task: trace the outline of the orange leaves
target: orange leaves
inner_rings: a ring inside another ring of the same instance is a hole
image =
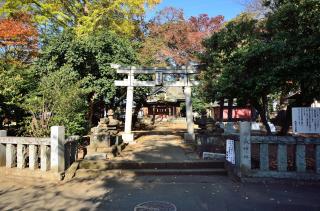
[[[38,43],[38,33],[36,28],[32,24],[29,16],[25,14],[17,14],[10,18],[0,19],[0,48],[1,58],[8,62],[15,63],[23,63],[28,62],[37,55]]]
[[[197,60],[196,54],[203,51],[202,41],[220,29],[224,20],[223,16],[210,17],[206,14],[201,14],[196,17],[191,17],[188,19],[184,18],[183,10],[170,7],[159,12],[157,17],[148,25],[149,33],[147,39],[161,40],[162,46],[157,52],[159,58],[171,58],[178,65],[185,65],[191,62],[196,62]],[[148,50],[151,46],[147,46]]]
[[[33,45],[37,43],[37,39],[38,35],[36,28],[32,26],[30,22],[30,18],[26,15],[20,15],[17,17],[13,18],[9,18],[0,20],[0,41],[1,45],[8,45],[6,46],[15,45]]]

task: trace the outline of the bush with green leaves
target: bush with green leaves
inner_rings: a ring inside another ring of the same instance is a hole
[[[39,137],[44,136],[48,136],[50,132],[50,127],[55,125],[66,126],[66,135],[83,134],[86,130],[85,113],[86,115],[87,106],[85,98],[85,91],[82,87],[84,80],[80,79],[79,74],[67,66],[65,66],[56,71],[49,73],[41,78],[38,88],[31,93],[29,95],[24,104],[24,108],[31,113],[31,117],[27,118],[28,126],[27,131],[29,135]]]

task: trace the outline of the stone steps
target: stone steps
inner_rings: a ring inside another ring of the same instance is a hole
[[[136,176],[154,176],[159,175],[157,176],[182,175],[213,175],[226,176],[228,172],[224,169],[137,169],[115,170],[105,170],[103,171],[95,169],[79,169],[76,173],[76,178],[96,178],[102,176],[110,175],[115,176],[129,176],[127,175]]]
[[[106,161],[100,160],[94,161],[88,160],[84,160],[80,162],[79,169],[87,169],[106,170],[123,169],[121,170],[132,169],[187,169],[222,169],[226,168],[224,162],[220,161],[194,161],[172,162],[141,162],[123,161],[119,162],[115,161]]]
[[[109,174],[121,176],[121,174],[138,176],[141,175],[206,175],[227,175],[224,162],[220,161],[194,161],[172,162],[143,162],[123,161],[119,162],[98,160],[99,161],[84,160],[79,163],[79,168],[76,173],[76,178],[83,177],[93,177],[103,176]]]

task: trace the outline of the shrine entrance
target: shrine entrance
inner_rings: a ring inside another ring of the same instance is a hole
[[[138,68],[133,66],[131,67],[123,67],[119,65],[112,64],[111,67],[117,70],[117,74],[127,74],[128,78],[121,81],[115,81],[115,86],[123,87],[127,87],[126,109],[125,120],[125,129],[122,138],[125,143],[134,143],[134,135],[132,132],[132,116],[134,87],[154,87],[158,86],[169,87],[183,87],[184,91],[186,107],[187,131],[184,135],[185,141],[194,141],[195,138],[193,122],[192,104],[191,95],[191,90],[192,86],[198,85],[198,81],[194,78],[199,73],[195,67],[188,67],[183,69],[161,68]],[[146,74],[153,75],[154,81],[142,81],[135,79],[135,74]]]

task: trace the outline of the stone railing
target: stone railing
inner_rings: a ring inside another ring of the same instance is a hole
[[[250,122],[240,122],[240,136],[239,141],[235,141],[235,158],[236,162],[235,167],[235,171],[239,177],[262,177],[283,178],[306,179],[313,179],[320,180],[320,138],[310,138],[290,136],[251,136],[251,129]],[[315,152],[313,156],[314,161],[314,169],[307,169],[306,156],[306,147],[309,145],[315,145]],[[289,145],[295,147],[295,167],[290,172],[288,169],[288,151],[287,149]],[[258,155],[259,159],[259,166],[256,170],[252,168],[252,144],[259,144],[259,151]],[[270,170],[269,160],[270,156],[269,155],[270,145],[276,145],[277,149],[275,150],[276,158],[276,170]]]
[[[48,172],[60,175],[77,159],[77,144],[78,136],[73,136],[65,139],[65,131],[64,127],[58,126],[53,126],[51,129],[51,133],[50,138],[17,137],[8,137],[5,130],[0,131],[0,167],[10,169],[14,169],[21,170],[28,169],[35,172],[39,170],[42,172]]]

